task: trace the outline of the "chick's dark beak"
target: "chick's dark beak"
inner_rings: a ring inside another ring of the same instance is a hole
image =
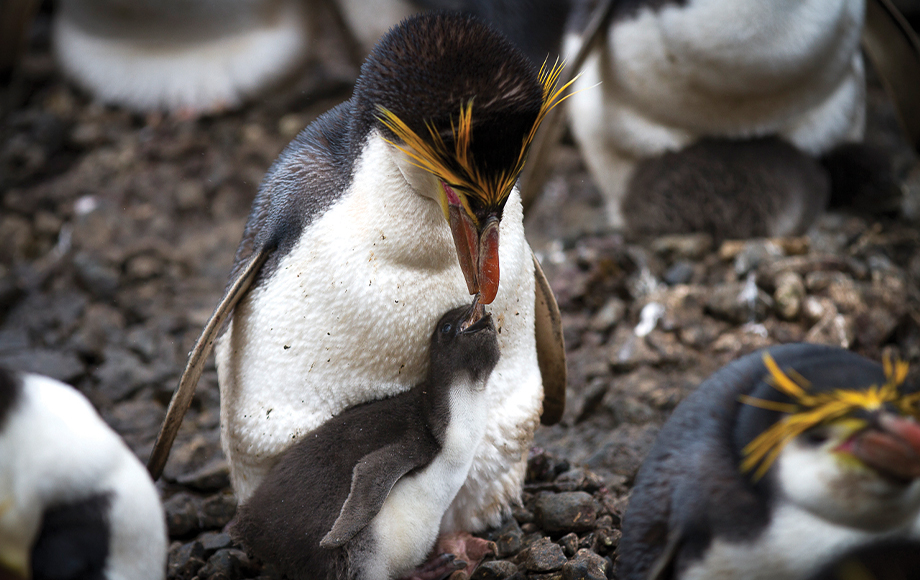
[[[500,220],[497,214],[490,214],[477,225],[461,203],[457,194],[448,185],[443,184],[447,199],[448,218],[459,262],[465,278],[470,294],[479,294],[479,303],[488,304],[494,301],[497,294],[500,276],[499,263],[499,230]]]
[[[860,433],[853,438],[851,444],[851,452],[867,465],[884,474],[905,482],[920,478],[920,425],[913,421],[892,413],[884,413],[879,416],[876,428],[871,428]]]

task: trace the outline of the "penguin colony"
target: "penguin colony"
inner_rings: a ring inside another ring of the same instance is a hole
[[[525,456],[543,407],[559,407],[565,394],[548,387],[537,322],[542,276],[523,237],[520,201],[513,185],[545,113],[560,101],[556,68],[539,73],[515,47],[477,20],[445,14],[408,19],[380,40],[363,68],[352,99],[325,114],[293,141],[264,179],[237,255],[226,300],[218,312],[233,317],[217,339],[223,445],[242,507],[235,530],[256,551],[297,576],[395,578],[424,562],[439,536],[498,525],[521,489]],[[905,368],[889,362],[885,368],[841,350],[802,344],[778,347],[727,366],[704,384],[673,415],[640,474],[625,524],[620,573],[623,578],[807,578],[841,574],[839,567],[907,552],[919,531],[920,431],[915,393],[904,381]],[[798,2],[795,9],[742,2],[620,2],[607,35],[577,88],[603,81],[600,91],[578,91],[569,113],[576,138],[608,198],[613,225],[624,226],[628,214],[641,226],[639,191],[667,198],[674,191],[701,192],[700,177],[692,173],[714,160],[729,168],[706,198],[679,195],[669,200],[697,207],[702,199],[714,205],[732,194],[737,177],[762,174],[749,189],[765,192],[764,207],[746,210],[745,234],[783,235],[803,231],[824,205],[830,187],[814,157],[861,138],[864,120],[863,62],[857,48],[864,3],[852,0]],[[72,566],[85,566],[85,577],[163,578],[165,533],[156,492],[127,448],[70,387],[33,375],[0,374],[0,565],[17,577],[39,579],[59,573],[43,569],[43,549],[76,541]],[[21,453],[28,437],[42,436],[51,416],[93,447],[65,476],[42,470],[67,466],[51,444],[46,455]],[[251,90],[212,82],[190,90],[188,83],[139,106],[195,106],[204,85],[216,87],[203,101],[236,103]],[[290,19],[272,15],[254,26],[294,54],[306,38],[296,3],[277,3]],[[56,24],[61,46],[84,47],[61,54],[96,54],[103,65],[112,46],[93,47],[90,36],[80,36],[87,19],[66,3]],[[356,438],[325,476],[318,465],[331,443]],[[756,22],[743,46],[731,45],[736,31],[705,24]],[[399,527],[400,514],[424,506],[416,536]],[[280,507],[280,498],[325,512],[314,520]],[[257,16],[213,22],[215,39]],[[279,76],[294,57],[256,75],[252,83]],[[285,531],[300,525],[316,544],[295,543]],[[724,106],[740,94],[752,100],[737,110]],[[123,89],[98,81],[118,101]],[[189,77],[201,76],[201,63],[188,63]],[[266,28],[266,22],[294,22],[294,28]],[[765,31],[788,30],[789,37],[764,37]],[[757,41],[768,40],[768,50],[746,50]],[[778,95],[771,87],[802,79]],[[777,176],[774,167],[795,168],[791,175]],[[447,311],[425,342],[432,320]],[[425,437],[396,437],[401,428]]]
[[[0,368],[0,578],[24,580],[162,580],[165,576],[167,542],[166,527],[158,494],[146,470],[120,438],[101,419],[91,405],[79,392],[67,385],[40,375],[15,373]]]

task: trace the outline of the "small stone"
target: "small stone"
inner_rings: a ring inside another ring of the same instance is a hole
[[[767,314],[767,305],[773,301],[766,293],[758,289],[755,283],[752,288],[750,283],[727,283],[714,286],[706,301],[705,311],[715,318],[736,324],[764,320]]]
[[[527,570],[531,572],[551,572],[560,570],[567,561],[562,547],[554,543],[548,538],[541,538],[535,542],[519,555],[521,565]]]
[[[686,284],[690,282],[694,273],[694,266],[688,261],[681,260],[674,263],[665,273],[663,277],[663,281],[670,286],[681,284]]]
[[[513,563],[509,561],[488,561],[479,565],[469,580],[502,580],[507,579],[518,571],[518,567]]]
[[[616,297],[611,297],[604,305],[591,319],[589,325],[589,329],[599,332],[607,332],[622,320],[626,310],[626,306],[624,301]]]
[[[205,566],[198,571],[198,578],[201,580],[234,580],[242,577],[247,573],[253,570],[253,565],[246,553],[241,550],[235,549],[221,549],[214,553],[208,560]]]
[[[782,250],[772,240],[750,240],[746,242],[739,253],[735,256],[734,263],[734,270],[739,277],[744,276],[762,266],[768,265],[777,259],[783,256]]]
[[[219,550],[233,547],[234,543],[229,534],[222,532],[209,531],[202,534],[197,538],[201,545],[204,551],[205,557],[208,558]]]
[[[574,492],[565,492],[539,497],[536,502],[534,511],[536,520],[544,530],[551,532],[579,532],[593,529],[599,506],[592,496],[586,492],[576,491]]]
[[[710,235],[702,233],[696,234],[688,234],[670,235],[662,236],[654,240],[651,245],[652,250],[658,254],[670,256],[681,259],[687,259],[698,260],[707,254],[711,249],[714,241]]]
[[[206,205],[206,197],[203,185],[197,181],[189,180],[184,180],[177,186],[176,193],[176,201],[177,205],[180,210],[192,210],[202,208]]]
[[[585,549],[578,551],[576,556],[562,567],[562,576],[563,580],[606,580],[607,576],[608,564],[606,559]]]
[[[204,529],[217,529],[221,528],[231,521],[236,512],[237,503],[235,498],[232,494],[226,493],[222,493],[210,497],[204,500],[199,511],[201,527]]]
[[[169,550],[167,569],[167,577],[171,580],[190,580],[195,577],[200,569],[205,565],[207,557],[201,543],[197,540],[192,542],[184,544],[175,543],[173,547]]]
[[[230,483],[229,476],[229,467],[227,461],[221,457],[216,459],[199,469],[188,474],[184,474],[177,478],[177,482],[196,491],[213,492],[229,487]]]
[[[575,555],[578,545],[578,536],[574,533],[569,533],[562,537],[557,542],[563,549],[566,556],[570,558]]]
[[[506,558],[519,552],[523,546],[522,538],[523,532],[517,521],[512,518],[505,523],[502,527],[493,534],[493,540],[496,544],[498,558]]]
[[[86,254],[77,254],[73,261],[76,271],[77,279],[84,289],[98,299],[105,301],[111,300],[120,286],[119,275],[115,269],[103,264]]]
[[[0,355],[0,365],[14,370],[38,373],[72,384],[85,374],[85,366],[74,353],[61,350],[41,349],[28,350],[16,351]]]
[[[802,307],[802,303],[806,295],[805,285],[801,277],[796,272],[787,272],[780,273],[775,280],[776,288],[774,292],[773,297],[775,304],[775,309],[780,317],[786,320],[792,320],[798,317]]]
[[[134,280],[138,281],[147,280],[159,276],[163,270],[163,262],[159,257],[149,254],[141,254],[131,258],[127,263],[125,269],[126,275],[129,280]]]
[[[183,537],[199,529],[198,507],[196,499],[186,492],[179,492],[168,499],[163,504],[169,535],[171,538],[176,537]]]
[[[113,346],[106,349],[103,355],[105,362],[96,370],[95,375],[100,380],[100,389],[113,401],[121,401],[129,397],[143,387],[152,383],[154,378],[153,371],[135,355],[129,351],[119,347]]]

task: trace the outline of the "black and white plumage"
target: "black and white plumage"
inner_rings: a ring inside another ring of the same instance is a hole
[[[406,391],[423,380],[427,371],[430,327],[445,311],[469,302],[470,293],[489,307],[499,333],[501,357],[488,385],[489,417],[469,475],[444,519],[443,531],[471,531],[498,524],[520,492],[532,433],[540,421],[557,421],[564,407],[565,367],[560,323],[554,297],[524,237],[520,199],[514,184],[540,120],[560,96],[552,87],[556,75],[539,71],[503,37],[473,17],[433,13],[404,21],[383,38],[363,67],[352,98],[320,117],[291,143],[268,172],[254,203],[225,298],[200,338],[170,408],[150,463],[154,475],[161,467],[214,339],[221,392],[222,440],[238,499],[247,500],[286,447],[346,408]],[[220,338],[217,333],[232,311],[232,318]]]
[[[422,563],[435,544],[442,517],[465,479],[476,447],[483,436],[488,415],[486,382],[499,357],[495,328],[489,315],[467,326],[471,307],[461,307],[444,314],[431,335],[430,367],[427,379],[410,390],[388,398],[351,407],[309,433],[279,457],[278,461],[251,497],[240,508],[233,531],[256,555],[293,578],[350,578],[376,580],[398,577]]]
[[[629,225],[621,206],[637,161],[680,150],[705,137],[732,139],[777,136],[811,156],[819,157],[839,144],[862,140],[865,121],[865,90],[863,62],[859,49],[866,0],[817,0],[765,2],[758,0],[615,0],[611,20],[599,46],[588,57],[567,108],[572,132],[597,183],[606,197],[610,224],[621,228]],[[588,1],[577,2],[563,49],[569,59],[579,49],[579,35],[593,3]]]
[[[903,384],[906,366],[889,364],[886,368],[846,350],[819,345],[795,344],[769,348],[729,364],[708,379],[678,407],[663,428],[638,475],[624,522],[619,561],[619,577],[625,580],[721,578],[767,579],[774,578],[803,579],[853,547],[895,537],[916,538],[920,530],[920,431],[917,421],[917,388]]]
[[[142,111],[161,110],[199,113],[235,107],[287,74],[306,58],[313,33],[310,22],[311,3],[300,0],[225,0],[218,2],[207,0],[63,0],[57,5],[53,26],[55,56],[66,74],[100,101]]]
[[[121,579],[162,580],[165,576],[167,542],[165,521],[157,492],[145,469],[120,438],[101,419],[87,400],[74,389],[50,378],[32,374],[20,374],[0,369],[0,577],[40,580],[117,580]]]

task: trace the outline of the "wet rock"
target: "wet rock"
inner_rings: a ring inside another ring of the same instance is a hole
[[[470,580],[502,580],[507,579],[518,572],[518,567],[513,563],[509,561],[490,561],[481,563],[470,578]]]
[[[534,512],[537,523],[545,530],[551,532],[579,532],[593,529],[599,506],[590,494],[580,491],[564,492],[541,497],[537,499]]]
[[[198,572],[206,563],[207,556],[201,543],[197,540],[184,544],[175,543],[171,548],[168,555],[167,576],[170,580],[190,580],[196,576]]]
[[[562,547],[554,543],[548,538],[542,538],[536,541],[525,550],[518,555],[518,563],[528,571],[533,572],[551,572],[560,570],[567,561]]]
[[[523,532],[516,519],[512,518],[493,534],[492,538],[496,545],[497,557],[502,558],[506,558],[519,552],[523,546]]]
[[[575,556],[575,558],[567,562],[562,569],[562,576],[564,580],[606,580],[608,568],[608,561],[604,558],[585,549],[581,549]]]
[[[243,577],[248,573],[253,571],[254,567],[247,554],[241,550],[235,549],[221,549],[212,555],[208,560],[205,566],[198,571],[198,578],[201,580],[235,580]]]
[[[199,529],[198,506],[198,501],[190,494],[186,492],[179,492],[174,495],[164,502],[163,506],[166,517],[168,531],[170,538],[183,537]]]
[[[230,493],[220,493],[205,499],[201,504],[199,512],[199,516],[200,524],[202,529],[218,529],[222,528],[231,521],[236,511],[237,503],[235,497]]]

